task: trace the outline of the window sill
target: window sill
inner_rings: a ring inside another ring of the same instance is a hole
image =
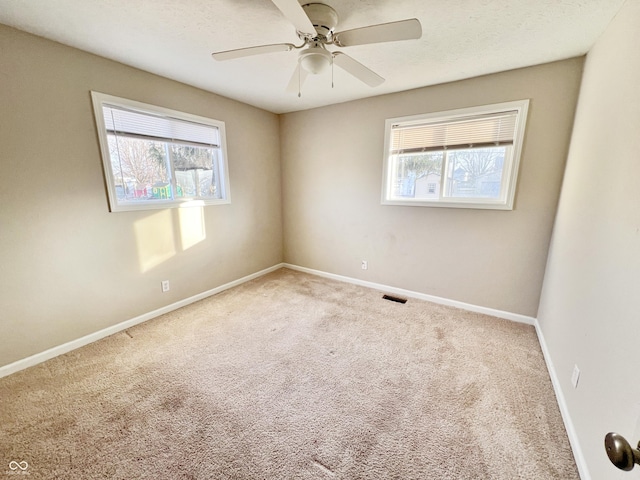
[[[443,208],[479,209],[494,210],[505,210],[510,211],[514,209],[512,203],[506,203],[502,201],[487,202],[467,201],[440,201],[410,200],[406,199],[400,200],[392,200],[383,199],[381,205],[394,206],[430,207]]]
[[[202,199],[185,199],[183,200],[174,200],[163,202],[158,201],[150,202],[124,202],[117,205],[111,205],[110,211],[113,212],[135,211],[148,210],[158,210],[178,208],[201,207],[216,205],[230,204],[231,203],[230,199],[201,200]]]

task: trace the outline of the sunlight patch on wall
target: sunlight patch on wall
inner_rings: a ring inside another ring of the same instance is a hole
[[[134,228],[141,271],[146,272],[176,255],[175,241],[173,231],[172,215],[170,210],[164,210],[139,220],[134,223]]]
[[[186,250],[206,239],[206,231],[203,207],[204,203],[200,201],[186,202],[178,211],[182,250]]]

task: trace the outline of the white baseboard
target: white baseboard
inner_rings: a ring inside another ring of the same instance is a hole
[[[542,330],[536,318],[535,326],[541,348],[557,399],[558,404],[576,463],[581,480],[591,480],[583,452],[569,412],[568,406],[566,402],[556,370],[554,366]]]
[[[0,378],[4,377],[19,371],[38,364],[50,359],[114,334],[141,323],[221,292],[269,273],[282,268],[285,264],[276,264],[276,265],[225,284],[220,286],[174,303],[125,321],[63,344],[14,362],[4,366],[0,367]]]
[[[456,307],[465,310],[488,315],[534,326],[536,321],[535,318],[523,315],[475,305],[404,289],[339,275],[290,264],[284,262],[283,267],[331,279],[362,286],[411,298],[419,299],[443,305]]]

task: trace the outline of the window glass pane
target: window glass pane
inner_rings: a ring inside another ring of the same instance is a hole
[[[488,148],[453,150],[447,150],[447,168],[446,185],[444,191],[444,197],[467,198],[482,198],[499,199],[501,195],[501,188],[504,171],[506,152],[508,147],[494,147]]]
[[[397,198],[421,198],[426,199],[439,198],[443,157],[443,151],[414,154],[408,154],[398,155],[395,164],[393,183],[393,196]]]
[[[170,148],[175,172],[177,191],[177,195],[181,196],[203,198],[213,198],[217,199],[221,198],[221,193],[218,182],[219,177],[218,160],[219,150],[213,148],[195,147],[173,144]]]
[[[221,199],[222,193],[219,184],[220,173],[219,168],[219,149],[215,148],[196,147],[113,135],[108,135],[112,170],[118,200],[127,202],[162,201],[185,198]],[[175,177],[175,187],[171,177],[171,164],[168,159],[172,161]]]
[[[137,202],[172,199],[172,193],[170,171],[165,150],[163,143],[131,138],[108,135],[109,150],[112,170],[115,184],[115,189],[118,200],[128,202]]]

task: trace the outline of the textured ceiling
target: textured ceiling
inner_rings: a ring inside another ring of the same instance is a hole
[[[211,52],[272,43],[300,43],[294,29],[270,0],[0,0],[0,22],[7,25],[278,113],[300,110],[568,58],[586,53],[622,6],[625,0],[321,0],[339,13],[338,31],[416,17],[423,25],[422,39],[380,44],[348,47],[341,50],[387,79],[380,87],[370,88],[336,67],[334,74],[335,87],[331,89],[331,72],[318,76],[309,76],[300,96],[284,91],[297,64],[297,52],[274,53],[222,62],[213,61]]]

